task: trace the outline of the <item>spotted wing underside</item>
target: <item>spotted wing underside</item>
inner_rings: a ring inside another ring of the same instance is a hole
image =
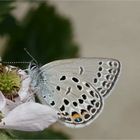
[[[60,120],[68,126],[73,127],[81,127],[87,125],[97,118],[101,111],[103,107],[103,98],[107,95],[114,85],[119,73],[120,69],[120,64],[117,60],[111,59],[104,59],[92,58],[90,59],[85,58],[81,59],[74,59],[55,61],[48,64],[40,68],[41,72],[40,74],[42,78],[39,85],[40,89],[40,93],[43,102],[48,104],[56,109],[58,113]]]
[[[86,125],[92,122],[101,112],[103,108],[103,101],[102,97],[91,84],[83,79],[77,75],[68,73],[63,73],[63,75],[57,74],[45,79],[41,82],[40,81],[41,92],[42,100],[45,104],[45,102],[58,111],[58,115],[59,117],[61,122],[70,127],[81,127]],[[42,76],[45,77],[47,76]]]
[[[51,75],[53,75],[56,73],[60,73],[61,76],[64,72],[71,73],[81,76],[85,81],[87,81],[92,84],[97,91],[101,94],[101,96],[105,97],[109,94],[111,90],[114,86],[120,72],[120,63],[119,61],[114,59],[100,58],[83,58],[79,59],[75,59],[61,60],[55,61],[43,66],[41,69],[43,71]]]

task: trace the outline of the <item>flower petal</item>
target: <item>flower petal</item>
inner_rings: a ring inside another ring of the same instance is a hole
[[[0,111],[4,108],[6,104],[6,100],[4,96],[0,90]]]
[[[22,83],[21,87],[18,93],[20,97],[21,100],[25,100],[23,99],[27,98],[29,87],[30,81],[31,81],[29,77],[25,79],[22,81]]]
[[[27,73],[23,70],[19,69],[18,72],[19,75],[21,76],[22,80],[28,77]]]
[[[6,104],[4,108],[3,107],[2,112],[6,117],[8,113],[12,110],[18,105],[21,103],[19,102],[14,102],[8,99],[6,99]]]
[[[7,117],[3,118],[1,123],[0,124],[0,128],[5,128],[18,130],[27,131],[40,131],[46,128],[53,123],[56,122],[58,118],[57,115],[56,111],[49,107],[50,106],[39,104],[40,103],[28,102],[23,104],[22,104],[18,106],[7,115]]]

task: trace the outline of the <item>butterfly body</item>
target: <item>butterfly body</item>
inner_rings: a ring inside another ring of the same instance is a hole
[[[74,59],[60,60],[52,62],[32,71],[31,72],[32,80],[31,85],[33,89],[37,91],[37,94],[42,102],[42,103],[47,104],[52,107],[58,112],[58,116],[61,122],[70,127],[82,127],[87,125],[91,123],[101,112],[103,108],[104,104],[104,99],[110,92],[118,77],[120,69],[120,62],[114,59],[98,58],[82,58],[80,59]]]

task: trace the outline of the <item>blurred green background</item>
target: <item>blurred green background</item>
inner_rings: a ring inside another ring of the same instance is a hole
[[[32,2],[29,4],[33,5],[22,20],[18,21],[10,12],[15,9],[14,2],[10,1],[2,2],[0,2],[0,36],[2,37],[6,36],[8,38],[4,47],[3,48],[3,53],[0,54],[2,57],[3,61],[19,62],[24,61],[30,62],[32,60],[27,54],[24,50],[25,47],[37,61],[41,65],[45,64],[51,61],[58,59],[70,58],[78,56],[78,45],[74,42],[73,35],[73,30],[71,20],[66,17],[58,13],[55,7],[47,2],[38,2],[34,3]],[[69,136],[60,131],[53,130],[53,128],[49,128],[42,132],[27,132],[13,131],[5,134],[9,134],[9,137],[15,138],[26,139],[69,139]],[[27,67],[26,65],[22,64],[16,64],[21,67]],[[0,139],[5,136],[3,132]]]
[[[0,35],[2,36],[6,35],[8,36],[8,40],[4,49],[3,60],[6,61],[31,61],[31,58],[24,52],[24,48],[26,48],[37,61],[42,65],[47,63],[48,62],[58,59],[69,58],[78,56],[78,47],[76,43],[74,42],[73,38],[73,34],[72,25],[70,19],[59,14],[56,9],[53,5],[48,4],[48,2],[37,2],[33,4],[31,1],[32,6],[33,5],[22,20],[20,21],[19,21],[11,14],[9,9],[13,9],[17,7],[12,6],[12,2],[6,2],[1,3],[0,1],[1,7],[1,11],[3,11],[0,18],[1,22],[0,23]]]

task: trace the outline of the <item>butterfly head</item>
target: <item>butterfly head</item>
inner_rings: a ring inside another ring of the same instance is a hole
[[[28,67],[27,72],[29,75],[31,79],[31,86],[32,90],[36,89],[37,86],[39,82],[38,80],[39,78],[40,67],[37,65],[39,64],[37,64],[33,61],[31,61]]]

